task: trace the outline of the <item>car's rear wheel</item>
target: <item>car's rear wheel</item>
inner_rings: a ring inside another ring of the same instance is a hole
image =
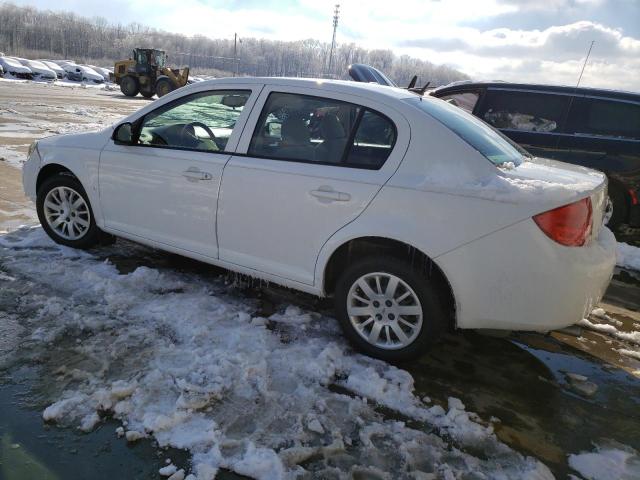
[[[344,271],[337,283],[335,293],[335,304],[336,314],[346,336],[360,351],[371,356],[389,361],[401,361],[411,359],[425,352],[428,346],[437,340],[446,326],[446,316],[435,290],[428,279],[407,262],[394,258],[371,258],[355,262]]]
[[[87,194],[78,180],[70,175],[62,173],[53,176],[45,180],[38,190],[36,204],[38,217],[45,231],[55,242],[69,247],[85,249],[95,245],[100,241],[100,231],[96,224]]]

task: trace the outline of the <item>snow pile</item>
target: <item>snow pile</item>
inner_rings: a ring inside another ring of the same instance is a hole
[[[20,230],[0,237],[0,262],[7,274],[21,281],[1,282],[2,288],[21,283],[21,300],[33,313],[23,326],[29,333],[19,352],[41,366],[43,380],[54,378],[54,398],[43,414],[44,419],[91,430],[108,414],[123,422],[116,433],[132,441],[149,436],[160,445],[190,450],[192,457],[190,472],[173,471],[177,478],[213,479],[220,466],[259,479],[293,478],[311,471],[314,478],[432,478],[461,478],[553,478],[546,466],[532,458],[522,456],[497,440],[490,426],[481,425],[458,399],[450,398],[446,407],[426,405],[414,395],[411,374],[385,363],[355,354],[346,345],[334,320],[296,307],[282,308],[268,319],[256,314],[257,304],[217,277],[140,267],[124,276],[111,264],[88,254],[60,247],[47,240],[40,228]],[[141,257],[149,250],[120,241],[113,250],[132,259]]]
[[[632,480],[640,478],[640,456],[637,451],[629,447],[611,441],[606,444],[600,445],[596,445],[594,451],[590,453],[585,452],[578,454],[570,455],[568,459],[569,465],[583,477],[588,480]]]
[[[640,331],[632,331],[628,332],[619,330],[614,324],[615,320],[610,321],[608,316],[603,320],[609,323],[598,323],[585,319],[580,320],[577,324],[578,325],[591,330],[611,336],[620,340],[640,345]]]
[[[620,267],[632,270],[636,270],[640,271],[640,248],[633,246],[623,242],[618,242],[616,256],[617,254],[617,265]]]

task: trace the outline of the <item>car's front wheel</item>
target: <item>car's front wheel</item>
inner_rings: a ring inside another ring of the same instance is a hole
[[[414,358],[425,352],[428,346],[437,340],[446,326],[446,315],[435,290],[428,278],[407,262],[391,257],[364,259],[354,263],[345,270],[337,282],[335,293],[335,304],[336,314],[346,336],[360,351],[371,356],[389,361],[402,361]]]
[[[62,173],[53,176],[45,180],[38,190],[36,204],[39,220],[47,234],[57,243],[71,247],[84,249],[93,246],[100,241],[100,231],[95,223],[94,217],[88,197],[80,182],[73,176]]]

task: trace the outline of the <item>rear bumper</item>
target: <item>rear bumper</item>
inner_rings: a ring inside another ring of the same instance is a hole
[[[611,279],[615,263],[616,240],[608,228],[602,228],[599,236],[583,247],[563,247],[545,236],[532,220],[528,219],[454,250],[435,259],[451,283],[456,300],[457,314],[457,324],[458,328],[546,331],[565,327],[575,323],[585,317],[601,299]]]

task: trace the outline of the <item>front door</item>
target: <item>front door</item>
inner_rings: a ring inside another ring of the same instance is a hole
[[[246,114],[242,115],[251,97],[251,90],[215,90],[195,93],[164,105],[146,115],[135,123],[133,145],[119,145],[110,140],[101,153],[99,172],[100,199],[106,228],[115,232],[120,232],[216,259],[218,254],[215,222],[218,196],[223,169],[237,143]]]
[[[339,229],[356,218],[366,207],[397,167],[407,147],[410,127],[400,115],[387,112],[383,114],[377,109],[348,102],[348,98],[335,95],[331,98],[306,94],[309,89],[287,89],[289,93],[279,93],[272,87],[263,92],[258,104],[265,102],[262,112],[254,110],[238,150],[247,154],[234,156],[225,167],[221,188],[218,221],[221,260],[309,285],[313,284],[316,259],[324,243]]]

